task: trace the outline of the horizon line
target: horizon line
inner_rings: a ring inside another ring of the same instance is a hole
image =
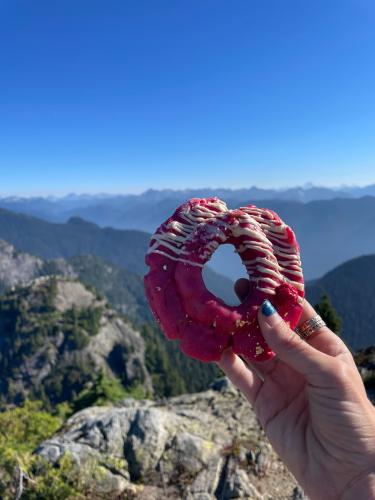
[[[108,197],[135,196],[142,195],[150,191],[158,192],[167,191],[177,192],[181,191],[216,190],[240,191],[245,190],[255,189],[267,191],[268,190],[283,192],[294,189],[301,189],[306,191],[310,189],[328,189],[334,191],[353,189],[361,189],[373,186],[375,185],[375,180],[374,183],[364,184],[356,184],[328,185],[314,184],[310,182],[300,185],[281,187],[265,187],[254,185],[243,187],[229,187],[221,186],[209,187],[211,186],[170,188],[169,187],[157,188],[149,187],[141,189],[137,189],[126,191],[103,191],[99,190],[77,191],[67,190],[62,192],[53,190],[36,192],[34,191],[26,193],[18,192],[8,192],[0,193],[0,199],[14,198],[25,199],[39,198],[48,199],[61,199],[69,197],[83,197],[87,196]]]

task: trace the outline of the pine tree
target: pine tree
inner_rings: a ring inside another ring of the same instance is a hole
[[[338,335],[340,335],[341,328],[342,324],[342,320],[341,319],[332,305],[330,300],[327,294],[324,294],[321,298],[318,304],[314,305],[317,312],[322,318],[331,330]]]

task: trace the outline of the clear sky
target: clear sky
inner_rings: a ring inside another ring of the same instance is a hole
[[[309,181],[319,185],[364,184],[375,182],[375,2],[371,0],[65,0],[0,0],[0,194],[21,194],[79,192],[136,192],[147,188],[215,186],[230,187],[299,185]]]

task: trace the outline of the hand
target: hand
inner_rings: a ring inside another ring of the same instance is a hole
[[[264,362],[245,361],[230,351],[225,351],[218,365],[246,397],[253,407],[273,447],[311,499],[375,499],[375,409],[367,397],[362,381],[350,352],[338,336],[325,327],[312,334],[306,342],[293,332],[276,312],[266,317],[260,308],[258,318],[265,339],[276,355],[274,359]],[[242,300],[248,294],[248,280],[240,279],[236,284],[236,292]],[[316,314],[311,305],[305,300],[300,324]]]

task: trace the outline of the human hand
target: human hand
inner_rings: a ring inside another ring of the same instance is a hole
[[[260,308],[258,317],[263,336],[276,355],[273,359],[263,362],[250,362],[242,359],[230,351],[226,351],[218,364],[234,384],[242,391],[253,407],[273,447],[311,499],[327,500],[334,499],[375,499],[375,409],[367,397],[362,381],[350,352],[341,339],[325,326],[310,336],[307,343],[294,333],[277,313],[267,306]],[[242,279],[236,282],[236,291],[241,300],[248,294],[249,281]],[[311,305],[305,300],[300,324],[316,315]]]

